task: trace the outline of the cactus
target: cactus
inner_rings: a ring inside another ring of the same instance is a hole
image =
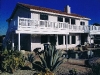
[[[15,70],[19,69],[19,68],[24,66],[24,58],[22,54],[20,52],[16,51],[8,50],[4,50],[1,55],[2,60],[1,61],[1,65],[3,70],[8,72],[12,72],[12,74]]]
[[[40,67],[42,72],[45,72],[45,74],[47,70],[48,70],[52,72],[54,72],[55,69],[62,63],[64,58],[62,56],[62,52],[60,50],[56,50],[55,47],[56,46],[53,46],[49,45],[49,48],[44,50],[43,56],[39,55],[39,57],[41,60],[42,64],[38,64],[34,63],[36,65]],[[62,58],[61,59],[61,57],[62,57]]]

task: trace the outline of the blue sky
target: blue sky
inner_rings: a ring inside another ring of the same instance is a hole
[[[85,16],[91,19],[92,20],[88,23],[91,24],[96,23],[100,23],[100,0],[0,0],[0,35],[6,34],[6,33],[8,26],[8,25],[6,21],[10,16],[15,7],[18,1],[19,2],[29,4],[39,6],[50,8],[59,10],[63,11],[65,6],[68,5],[71,7],[71,12],[74,13],[79,14],[83,16]]]

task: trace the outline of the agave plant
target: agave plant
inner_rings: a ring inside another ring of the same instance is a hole
[[[35,59],[35,55],[33,54],[28,54],[26,58],[26,60],[30,62],[30,64],[31,62],[32,64]]]
[[[44,50],[44,51],[43,55],[39,55],[39,57],[42,63],[41,64],[33,63],[34,64],[39,67],[40,70],[41,68],[41,71],[46,73],[47,71],[54,72],[55,69],[62,63],[64,58],[62,56],[62,52],[60,50],[56,50],[55,47],[56,46],[53,46],[49,45],[49,48]]]

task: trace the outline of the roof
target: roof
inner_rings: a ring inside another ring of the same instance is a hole
[[[83,18],[88,18],[83,16],[76,14],[72,13],[68,14],[68,13],[63,11],[52,9],[44,7],[37,6],[26,4],[22,3],[18,3],[18,4],[30,9],[38,10],[50,12],[60,14],[72,16]]]
[[[13,16],[18,8],[19,7],[23,7],[30,10],[31,9],[36,10],[45,11],[53,13],[55,13],[68,16],[68,15],[73,17],[77,17],[85,19],[90,20],[89,18],[76,14],[72,13],[68,14],[68,13],[63,11],[52,9],[44,7],[36,6],[28,4],[21,3],[17,3],[17,4],[10,17],[10,18],[5,21],[9,21]]]

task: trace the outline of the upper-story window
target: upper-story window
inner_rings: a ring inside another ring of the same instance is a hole
[[[80,25],[85,25],[85,22],[82,22],[81,20]]]
[[[63,17],[59,16],[58,15],[58,20],[59,22],[63,22]]]
[[[75,24],[75,19],[71,19],[71,24]]]
[[[43,20],[48,20],[48,14],[42,13],[40,15],[40,19]]]
[[[65,22],[70,23],[70,20],[67,16],[65,19]]]

